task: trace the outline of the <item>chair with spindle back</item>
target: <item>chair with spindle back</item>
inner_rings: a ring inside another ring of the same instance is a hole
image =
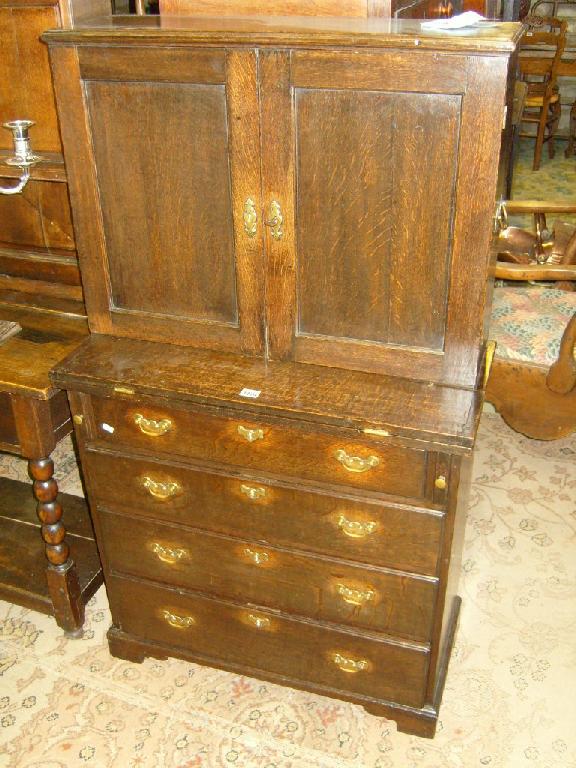
[[[536,135],[520,132],[520,136],[535,138],[533,170],[539,170],[544,142],[548,141],[549,157],[554,157],[554,137],[559,123],[561,110],[560,97],[557,81],[559,67],[566,40],[567,21],[558,18],[529,16],[526,20],[527,28],[520,42],[519,70],[520,78],[528,84],[528,90],[521,119],[521,123],[530,123],[536,125]]]

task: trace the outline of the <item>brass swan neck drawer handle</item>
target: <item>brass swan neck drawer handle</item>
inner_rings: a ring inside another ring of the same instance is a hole
[[[259,566],[264,565],[270,561],[270,556],[267,552],[255,550],[249,547],[244,547],[243,552],[244,556],[253,564]]]
[[[259,630],[265,630],[269,631],[272,627],[272,623],[270,618],[266,616],[262,616],[255,614],[251,613],[247,613],[243,618],[248,625],[253,627]]]
[[[157,542],[152,542],[149,546],[150,550],[164,563],[172,565],[185,558],[189,557],[189,554],[187,550],[180,548],[173,548],[165,546]]]
[[[171,430],[173,426],[172,420],[168,418],[164,418],[159,420],[150,419],[139,413],[134,415],[134,422],[139,428],[142,433],[153,437],[157,437],[165,434]]]
[[[356,673],[368,670],[370,665],[369,661],[365,659],[354,659],[350,657],[347,657],[338,652],[334,652],[331,657],[333,662],[339,667],[341,671],[348,673]]]
[[[367,587],[363,589],[354,588],[343,584],[337,584],[337,592],[347,604],[357,606],[361,606],[368,602],[373,600],[375,596],[375,590],[371,587]]]
[[[284,220],[280,204],[277,200],[272,200],[269,211],[270,211],[270,219],[265,221],[264,224],[270,228],[272,238],[276,240],[281,240],[283,236],[283,230],[282,228]]]
[[[266,489],[263,487],[252,486],[245,484],[241,484],[240,491],[251,500],[254,501],[264,498],[266,495]]]
[[[196,622],[192,616],[180,616],[164,608],[160,613],[163,619],[171,626],[178,629],[185,629],[193,626]]]
[[[149,494],[158,499],[164,501],[177,495],[181,490],[181,486],[175,481],[164,482],[156,481],[148,476],[146,476],[141,479],[142,486],[149,492]]]
[[[244,230],[248,237],[252,238],[256,236],[257,232],[257,223],[258,219],[255,202],[252,198],[248,198],[245,203],[243,212]]]
[[[358,473],[363,473],[379,465],[380,460],[377,456],[371,455],[366,458],[350,455],[343,449],[339,449],[334,453],[335,457],[347,471]]]
[[[238,425],[237,430],[238,434],[250,443],[260,440],[264,439],[264,431],[259,428],[248,428],[242,425]]]
[[[344,534],[351,538],[363,538],[375,532],[377,528],[377,523],[374,521],[359,521],[349,520],[345,515],[341,514],[338,520],[338,526]]]

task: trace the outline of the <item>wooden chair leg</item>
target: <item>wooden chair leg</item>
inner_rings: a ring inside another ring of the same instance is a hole
[[[84,621],[84,605],[81,599],[81,592],[76,567],[70,556],[69,547],[65,540],[66,531],[62,521],[62,505],[57,501],[58,486],[53,476],[54,466],[52,459],[48,458],[29,459],[28,466],[30,475],[33,480],[33,491],[37,504],[37,513],[42,525],[42,532],[48,564],[46,573],[49,593],[53,604],[55,620],[68,636],[76,637],[81,635]]]
[[[547,123],[548,111],[548,104],[545,109],[543,107],[540,113],[540,116],[536,138],[536,142],[534,151],[533,170],[538,170],[540,166],[543,146]]]
[[[553,160],[555,153],[555,135],[557,131],[561,115],[561,109],[560,100],[551,105],[551,119],[549,123],[549,129],[548,150],[549,158]]]

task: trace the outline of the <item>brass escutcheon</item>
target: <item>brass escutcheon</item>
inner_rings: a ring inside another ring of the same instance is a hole
[[[245,203],[243,212],[244,228],[245,233],[251,238],[255,237],[257,233],[257,214],[254,200],[252,198],[248,198]]]
[[[249,442],[251,443],[259,440],[264,439],[264,431],[259,428],[248,428],[242,425],[238,425],[237,430],[238,434]]]
[[[240,489],[241,493],[245,495],[251,500],[258,500],[264,498],[266,494],[266,489],[262,487],[251,486],[246,484],[241,484]]]
[[[245,547],[243,550],[243,554],[255,565],[260,566],[265,564],[270,561],[270,556],[267,552],[255,550],[249,547]]]
[[[283,216],[280,204],[277,200],[272,200],[269,211],[270,211],[270,219],[264,222],[270,229],[272,238],[276,240],[281,240],[283,236],[283,231],[282,227],[283,223]]]
[[[270,630],[272,625],[271,619],[266,616],[262,616],[251,613],[247,613],[249,614],[245,614],[245,621],[250,625],[259,630]]]

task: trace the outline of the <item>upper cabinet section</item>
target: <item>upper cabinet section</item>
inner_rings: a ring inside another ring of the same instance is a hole
[[[272,42],[285,29],[257,19],[223,21],[217,46],[216,20],[143,21],[133,29],[89,29],[49,35],[88,311],[93,331],[324,365],[371,371],[471,388],[478,384],[489,290],[488,256],[509,59],[516,36],[516,25],[468,37],[419,36],[408,22],[342,20],[291,20],[299,29],[289,47]],[[328,34],[340,43],[322,44]]]

